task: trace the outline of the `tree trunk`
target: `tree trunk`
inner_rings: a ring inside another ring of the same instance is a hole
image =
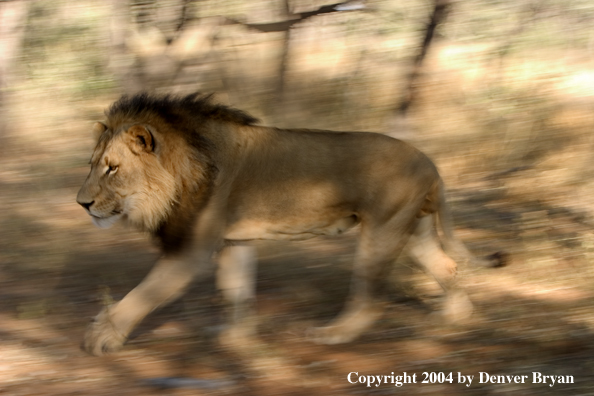
[[[14,1],[0,1],[0,139],[5,138],[8,134],[9,122],[6,109],[11,81],[14,77],[14,67],[22,45],[29,2],[24,0],[16,0]]]
[[[414,103],[417,92],[417,83],[423,67],[423,63],[434,39],[436,27],[444,22],[451,5],[451,0],[434,0],[434,8],[430,19],[426,27],[424,35],[420,44],[420,49],[412,64],[410,73],[408,75],[406,85],[399,101],[396,107],[396,115],[402,117],[406,116],[411,105]]]

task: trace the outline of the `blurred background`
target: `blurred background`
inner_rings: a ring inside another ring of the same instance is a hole
[[[452,394],[487,395],[509,392],[520,395],[594,394],[594,269],[594,181],[592,177],[594,140],[594,4],[589,0],[382,0],[331,2],[312,0],[131,0],[16,0],[0,2],[0,395],[199,395],[248,394],[259,395]],[[389,313],[374,329],[352,344],[324,347],[307,342],[305,328],[325,323],[339,311],[347,294],[355,234],[295,243],[257,243],[261,260],[258,278],[258,308],[261,342],[247,358],[220,347],[215,338],[222,323],[220,302],[211,279],[199,283],[179,301],[157,313],[144,323],[121,353],[101,358],[89,357],[78,349],[86,324],[104,304],[122,297],[141,280],[159,255],[147,236],[121,226],[108,230],[96,230],[74,198],[86,175],[93,145],[91,123],[102,119],[104,109],[121,95],[143,90],[162,93],[214,92],[217,101],[246,110],[267,125],[381,132],[412,142],[434,159],[445,179],[459,237],[479,256],[502,250],[510,255],[509,266],[497,269],[461,268],[461,279],[475,305],[475,316],[463,325],[444,326],[428,315],[439,307],[439,288],[403,257],[394,271]],[[417,384],[368,388],[345,380],[350,371],[373,375],[407,372],[448,372],[526,375],[534,371],[547,375],[574,375],[574,384]],[[162,382],[163,377],[180,377],[190,381]]]

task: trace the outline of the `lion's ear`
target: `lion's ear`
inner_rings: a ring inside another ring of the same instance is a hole
[[[152,135],[149,130],[145,127],[140,125],[134,125],[128,129],[127,133],[132,137],[133,141],[133,146],[137,149],[134,151],[141,152],[152,152],[154,149],[154,140]]]
[[[99,141],[99,139],[102,133],[106,131],[108,129],[106,125],[104,123],[100,122],[96,122],[93,126],[92,131],[95,141]]]

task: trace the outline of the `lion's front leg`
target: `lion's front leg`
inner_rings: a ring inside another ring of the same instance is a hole
[[[254,306],[256,297],[255,291],[257,256],[255,248],[248,246],[227,246],[219,252],[218,259],[217,286],[223,296],[228,314],[227,328],[220,334],[220,341],[225,345],[232,346],[248,343],[255,337],[257,324]]]
[[[199,275],[207,273],[210,268],[210,253],[202,251],[200,255],[163,258],[157,263],[143,281],[120,301],[105,308],[97,315],[86,331],[83,344],[85,350],[89,353],[97,356],[116,351],[122,347],[130,333],[134,328],[144,317],[157,308],[179,297],[190,283]]]

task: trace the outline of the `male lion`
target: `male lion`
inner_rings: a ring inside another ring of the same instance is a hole
[[[105,123],[95,124],[98,142],[91,159],[91,171],[76,197],[98,227],[108,227],[121,219],[151,233],[161,244],[163,256],[143,281],[120,301],[102,310],[86,331],[84,346],[88,352],[98,355],[120,349],[134,327],[150,312],[180,296],[193,280],[211,270],[211,260],[216,253],[221,266],[218,282],[225,298],[235,306],[235,322],[240,321],[242,307],[253,295],[251,274],[255,256],[241,245],[249,240],[264,239],[301,240],[323,235],[337,235],[356,225],[361,224],[351,295],[342,313],[328,326],[313,329],[310,334],[315,341],[330,344],[352,341],[381,316],[382,304],[380,288],[387,272],[403,248],[438,281],[446,293],[445,314],[463,316],[470,314],[472,306],[464,293],[455,286],[456,263],[442,251],[435,229],[435,216],[439,216],[445,246],[468,255],[463,245],[453,238],[440,177],[431,160],[409,144],[383,135],[372,133],[287,130],[253,125],[257,120],[238,110],[211,103],[209,96],[191,95],[181,97],[140,95],[124,96],[107,110]]]

